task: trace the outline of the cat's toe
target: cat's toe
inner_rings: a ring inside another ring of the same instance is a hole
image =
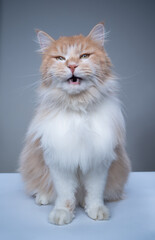
[[[109,218],[109,212],[108,208],[104,205],[103,206],[91,207],[87,209],[86,210],[87,213],[89,217],[95,220],[108,220]]]
[[[54,209],[49,215],[49,222],[57,225],[62,225],[67,224],[71,222],[73,218],[73,213],[70,212],[70,211],[63,209]]]
[[[37,205],[46,205],[50,203],[51,203],[51,199],[48,195],[42,194],[37,193],[35,199],[35,201]]]

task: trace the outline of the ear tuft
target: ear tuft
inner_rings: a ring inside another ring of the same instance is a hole
[[[55,40],[46,33],[37,29],[36,31],[37,37],[40,47],[40,52],[43,53],[44,53],[44,52]]]
[[[104,44],[104,34],[105,36],[104,28],[104,24],[102,21],[101,23],[97,24],[91,31],[88,36],[89,37],[93,40],[99,43],[103,46]]]

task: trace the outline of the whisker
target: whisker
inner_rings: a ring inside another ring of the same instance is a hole
[[[16,77],[21,79],[24,78],[37,77],[39,77],[41,75],[38,73],[34,74],[29,74],[20,76],[16,76]]]

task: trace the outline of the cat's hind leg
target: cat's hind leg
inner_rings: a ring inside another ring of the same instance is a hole
[[[47,205],[53,202],[53,195],[50,194],[52,193],[39,193],[39,192],[35,194],[35,203],[38,205]]]
[[[20,166],[19,170],[25,183],[26,189],[28,194],[36,196],[35,197],[35,202],[40,205],[51,203],[53,197],[55,193],[54,192],[53,184],[52,183],[49,169],[45,162],[43,157],[43,153],[40,142],[40,139],[35,139],[34,141],[34,136],[29,136],[26,142],[20,157]]]
[[[104,194],[104,199],[107,201],[115,201],[120,200],[124,198],[124,186],[127,180],[129,173],[131,170],[130,160],[129,159],[123,146],[118,146],[115,151],[117,156],[116,160],[112,162],[111,166],[110,166],[108,174],[107,181]]]

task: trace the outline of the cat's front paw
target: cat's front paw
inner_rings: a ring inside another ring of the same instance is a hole
[[[97,206],[86,208],[86,212],[90,218],[92,218],[94,220],[108,220],[109,218],[109,212],[108,208],[104,205],[100,205],[102,206]]]
[[[49,221],[50,223],[58,225],[62,225],[67,224],[71,222],[73,218],[73,213],[69,211],[66,209],[54,209],[54,211],[53,209],[49,215]]]

